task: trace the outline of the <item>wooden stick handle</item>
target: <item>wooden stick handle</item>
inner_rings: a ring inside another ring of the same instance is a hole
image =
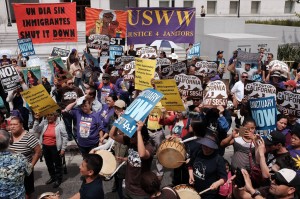
[[[199,195],[200,195],[206,192],[211,190],[210,186],[209,188],[206,189],[200,192]]]

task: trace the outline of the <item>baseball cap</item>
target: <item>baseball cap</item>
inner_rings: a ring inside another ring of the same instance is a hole
[[[102,79],[103,77],[106,78],[110,78],[110,75],[107,73],[105,73],[102,75]]]
[[[294,187],[299,193],[300,185],[300,176],[297,175],[296,171],[295,171],[291,169],[284,168],[280,170],[273,175],[271,175],[271,179],[274,180],[277,185],[285,185],[290,187]]]
[[[196,141],[198,143],[205,146],[210,148],[213,149],[218,149],[218,145],[216,144],[216,140],[214,136],[212,135],[206,134],[204,137]]]
[[[296,88],[296,82],[293,80],[289,80],[285,82],[284,81],[284,85],[289,86],[293,86],[291,87]]]
[[[116,102],[115,100],[114,106],[120,108],[125,108],[126,106],[125,102],[122,100],[117,100]]]
[[[222,54],[223,54],[224,51],[219,50],[218,52],[217,50],[217,55]]]
[[[276,145],[280,143],[284,146],[286,141],[285,135],[282,133],[278,131],[273,131],[268,135],[266,136],[265,141],[265,145],[269,146],[274,145]]]
[[[281,73],[278,71],[274,71],[272,75],[270,76],[273,77],[281,77]]]

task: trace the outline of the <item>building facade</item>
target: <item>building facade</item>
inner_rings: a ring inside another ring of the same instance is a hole
[[[0,24],[7,22],[8,18],[8,11],[10,14],[13,23],[15,20],[14,13],[12,7],[12,3],[47,3],[72,2],[77,2],[77,21],[84,21],[85,17],[84,10],[85,7],[89,7],[106,9],[123,10],[129,7],[195,7],[196,9],[197,15],[200,15],[201,6],[203,5],[206,11],[208,17],[238,17],[238,15],[242,18],[254,20],[271,19],[296,19],[295,12],[300,13],[300,0],[0,0],[1,5],[7,5],[9,9],[5,6],[1,6],[0,11]]]

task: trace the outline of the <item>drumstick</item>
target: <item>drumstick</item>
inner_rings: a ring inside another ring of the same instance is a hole
[[[186,139],[182,141],[179,142],[183,143],[188,142],[194,140],[198,138],[195,136],[192,137],[187,139]]]
[[[113,145],[114,147],[114,142],[116,141],[113,140],[109,149],[108,150],[110,153],[112,149]]]
[[[211,190],[210,186],[209,188],[206,189],[200,192],[199,195],[200,195],[206,192]]]
[[[105,177],[108,179],[109,179],[122,167],[126,162],[127,161],[123,161],[116,169],[109,177]]]

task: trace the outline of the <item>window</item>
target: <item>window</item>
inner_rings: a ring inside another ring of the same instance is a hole
[[[195,2],[192,1],[184,1],[184,3],[183,7],[193,7],[193,3]]]
[[[216,12],[216,3],[218,2],[214,1],[207,1],[207,14],[215,14]]]
[[[238,1],[230,1],[230,7],[229,14],[237,14],[238,10]]]
[[[137,7],[137,1],[135,0],[122,0],[124,1],[116,0],[110,0],[110,9],[113,10],[125,10],[129,7]]]
[[[292,13],[294,9],[294,6],[295,2],[293,1],[285,1],[285,4],[284,13]]]
[[[251,14],[259,14],[260,6],[260,1],[252,1],[251,4]]]
[[[169,1],[159,1],[159,7],[171,7],[169,5]]]

